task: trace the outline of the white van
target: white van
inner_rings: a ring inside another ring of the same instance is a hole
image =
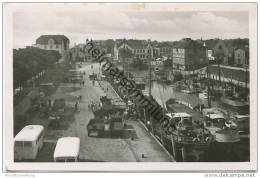
[[[77,162],[78,160],[80,145],[80,139],[77,137],[64,137],[59,139],[58,140],[55,148],[54,155],[54,161],[57,162]]]
[[[15,160],[30,159],[34,159],[37,157],[38,151],[42,148],[43,144],[43,135],[44,127],[40,125],[29,125],[27,126],[26,126],[15,136],[14,141],[14,158]]]

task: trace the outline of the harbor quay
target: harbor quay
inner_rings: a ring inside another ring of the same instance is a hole
[[[69,115],[70,118],[64,118],[60,122],[60,126],[57,128],[53,128],[49,127],[50,119],[35,118],[30,120],[28,124],[39,124],[45,126],[46,132],[43,141],[44,144],[38,155],[34,161],[39,162],[52,162],[56,143],[59,138],[64,137],[76,137],[80,138],[79,161],[88,162],[169,162],[175,161],[162,146],[146,129],[138,120],[126,120],[126,127],[132,132],[131,137],[129,136],[116,135],[112,137],[94,137],[88,135],[87,125],[94,116],[93,112],[89,106],[90,104],[94,103],[98,105],[100,102],[100,97],[106,96],[114,101],[120,102],[121,98],[117,95],[109,83],[105,81],[97,81],[93,84],[89,77],[91,74],[99,72],[99,63],[83,63],[80,68],[76,68],[77,72],[85,73],[82,80],[86,83],[82,86],[78,83],[61,83],[55,92],[51,95],[51,99],[54,100],[60,98],[65,99],[67,113],[70,110],[74,110],[76,101],[78,102],[77,111]],[[82,96],[82,100],[78,100],[78,96]]]

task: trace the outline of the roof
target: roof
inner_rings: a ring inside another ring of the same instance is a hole
[[[40,37],[36,39],[36,44],[48,44],[48,40],[51,39],[53,39],[56,45],[57,44],[61,44],[62,42],[66,42],[70,40],[65,36],[63,35],[41,35]]]
[[[175,48],[187,49],[188,48],[201,47],[206,48],[204,47],[203,46],[203,45],[189,38],[186,38],[182,40],[174,43],[173,46]]]
[[[193,117],[191,115],[186,113],[180,113],[182,112],[178,113],[167,113],[166,115],[171,118],[178,117]]]
[[[14,141],[35,141],[44,129],[44,127],[40,125],[28,125],[26,126],[15,136]]]
[[[131,39],[129,40],[125,40],[121,41],[118,45],[118,47],[122,45],[122,44],[126,44],[130,46],[131,48],[136,49],[143,49],[147,47],[148,43],[147,41],[143,40],[135,40]]]
[[[211,107],[213,108],[206,108],[202,110],[202,111],[204,115],[204,116],[210,114],[222,114],[225,112],[221,109],[216,107]]]
[[[172,45],[168,42],[162,42],[160,43],[157,44],[159,45],[155,46],[160,48],[167,47],[172,48]]]
[[[80,143],[80,139],[77,137],[65,137],[58,139],[55,149],[54,154],[54,160],[55,158],[64,157],[77,157],[79,155]]]
[[[249,115],[236,115],[235,117],[238,119],[249,119],[250,118]]]
[[[224,116],[222,114],[218,113],[216,114],[208,114],[207,117],[209,117],[211,119],[221,119],[219,118],[224,119]]]

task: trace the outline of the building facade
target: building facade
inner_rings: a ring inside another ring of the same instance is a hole
[[[62,54],[66,51],[69,50],[70,41],[66,36],[62,35],[43,35],[36,39],[36,44],[33,46],[46,50],[53,50],[57,51],[61,54]]]
[[[85,45],[90,42],[93,43],[95,49],[97,49],[101,51],[99,52],[104,52],[106,57],[107,57],[111,58],[111,54],[108,54],[107,52],[107,48],[99,41],[90,40],[86,39],[86,44],[78,44],[71,48],[70,50],[71,56],[71,60],[75,61],[90,62],[94,60],[96,60],[95,59],[91,52],[89,52],[85,49]]]
[[[143,62],[147,62],[147,59],[152,58],[153,58],[153,48],[149,39],[148,41],[142,40],[125,40],[125,39],[119,43],[116,43],[114,49],[114,60],[119,62],[121,61],[121,57],[119,52],[121,48],[122,49],[128,49],[132,52],[133,56],[133,59],[137,59],[137,58],[142,60]]]
[[[208,63],[207,52],[206,48],[202,45],[193,40],[189,39],[191,38],[187,38],[180,41],[176,44],[173,46],[172,53],[173,54],[172,57],[173,69],[182,70],[195,70],[203,67],[207,65]]]
[[[248,65],[249,63],[249,57],[248,53],[249,54],[248,50],[244,48],[245,49],[241,48],[238,48],[234,50],[234,64],[237,65]]]
[[[159,49],[158,51],[159,57],[168,57],[166,58],[172,57],[173,53],[173,49],[172,45],[166,42],[162,42],[164,43],[159,43],[157,46],[158,50]]]
[[[232,52],[230,49],[229,51],[225,43],[223,42],[225,41],[219,40],[215,46],[214,46],[213,50],[214,56],[218,63],[218,59],[221,65],[222,64],[227,65],[230,57],[231,59],[232,57]]]

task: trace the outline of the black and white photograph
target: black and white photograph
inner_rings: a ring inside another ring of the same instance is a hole
[[[104,170],[165,170],[169,171],[180,170],[255,170],[257,155],[257,98],[256,3],[250,3],[96,3],[3,3],[4,24],[3,95],[3,104],[4,154],[8,170],[101,170],[103,168],[94,165],[106,165]]]

